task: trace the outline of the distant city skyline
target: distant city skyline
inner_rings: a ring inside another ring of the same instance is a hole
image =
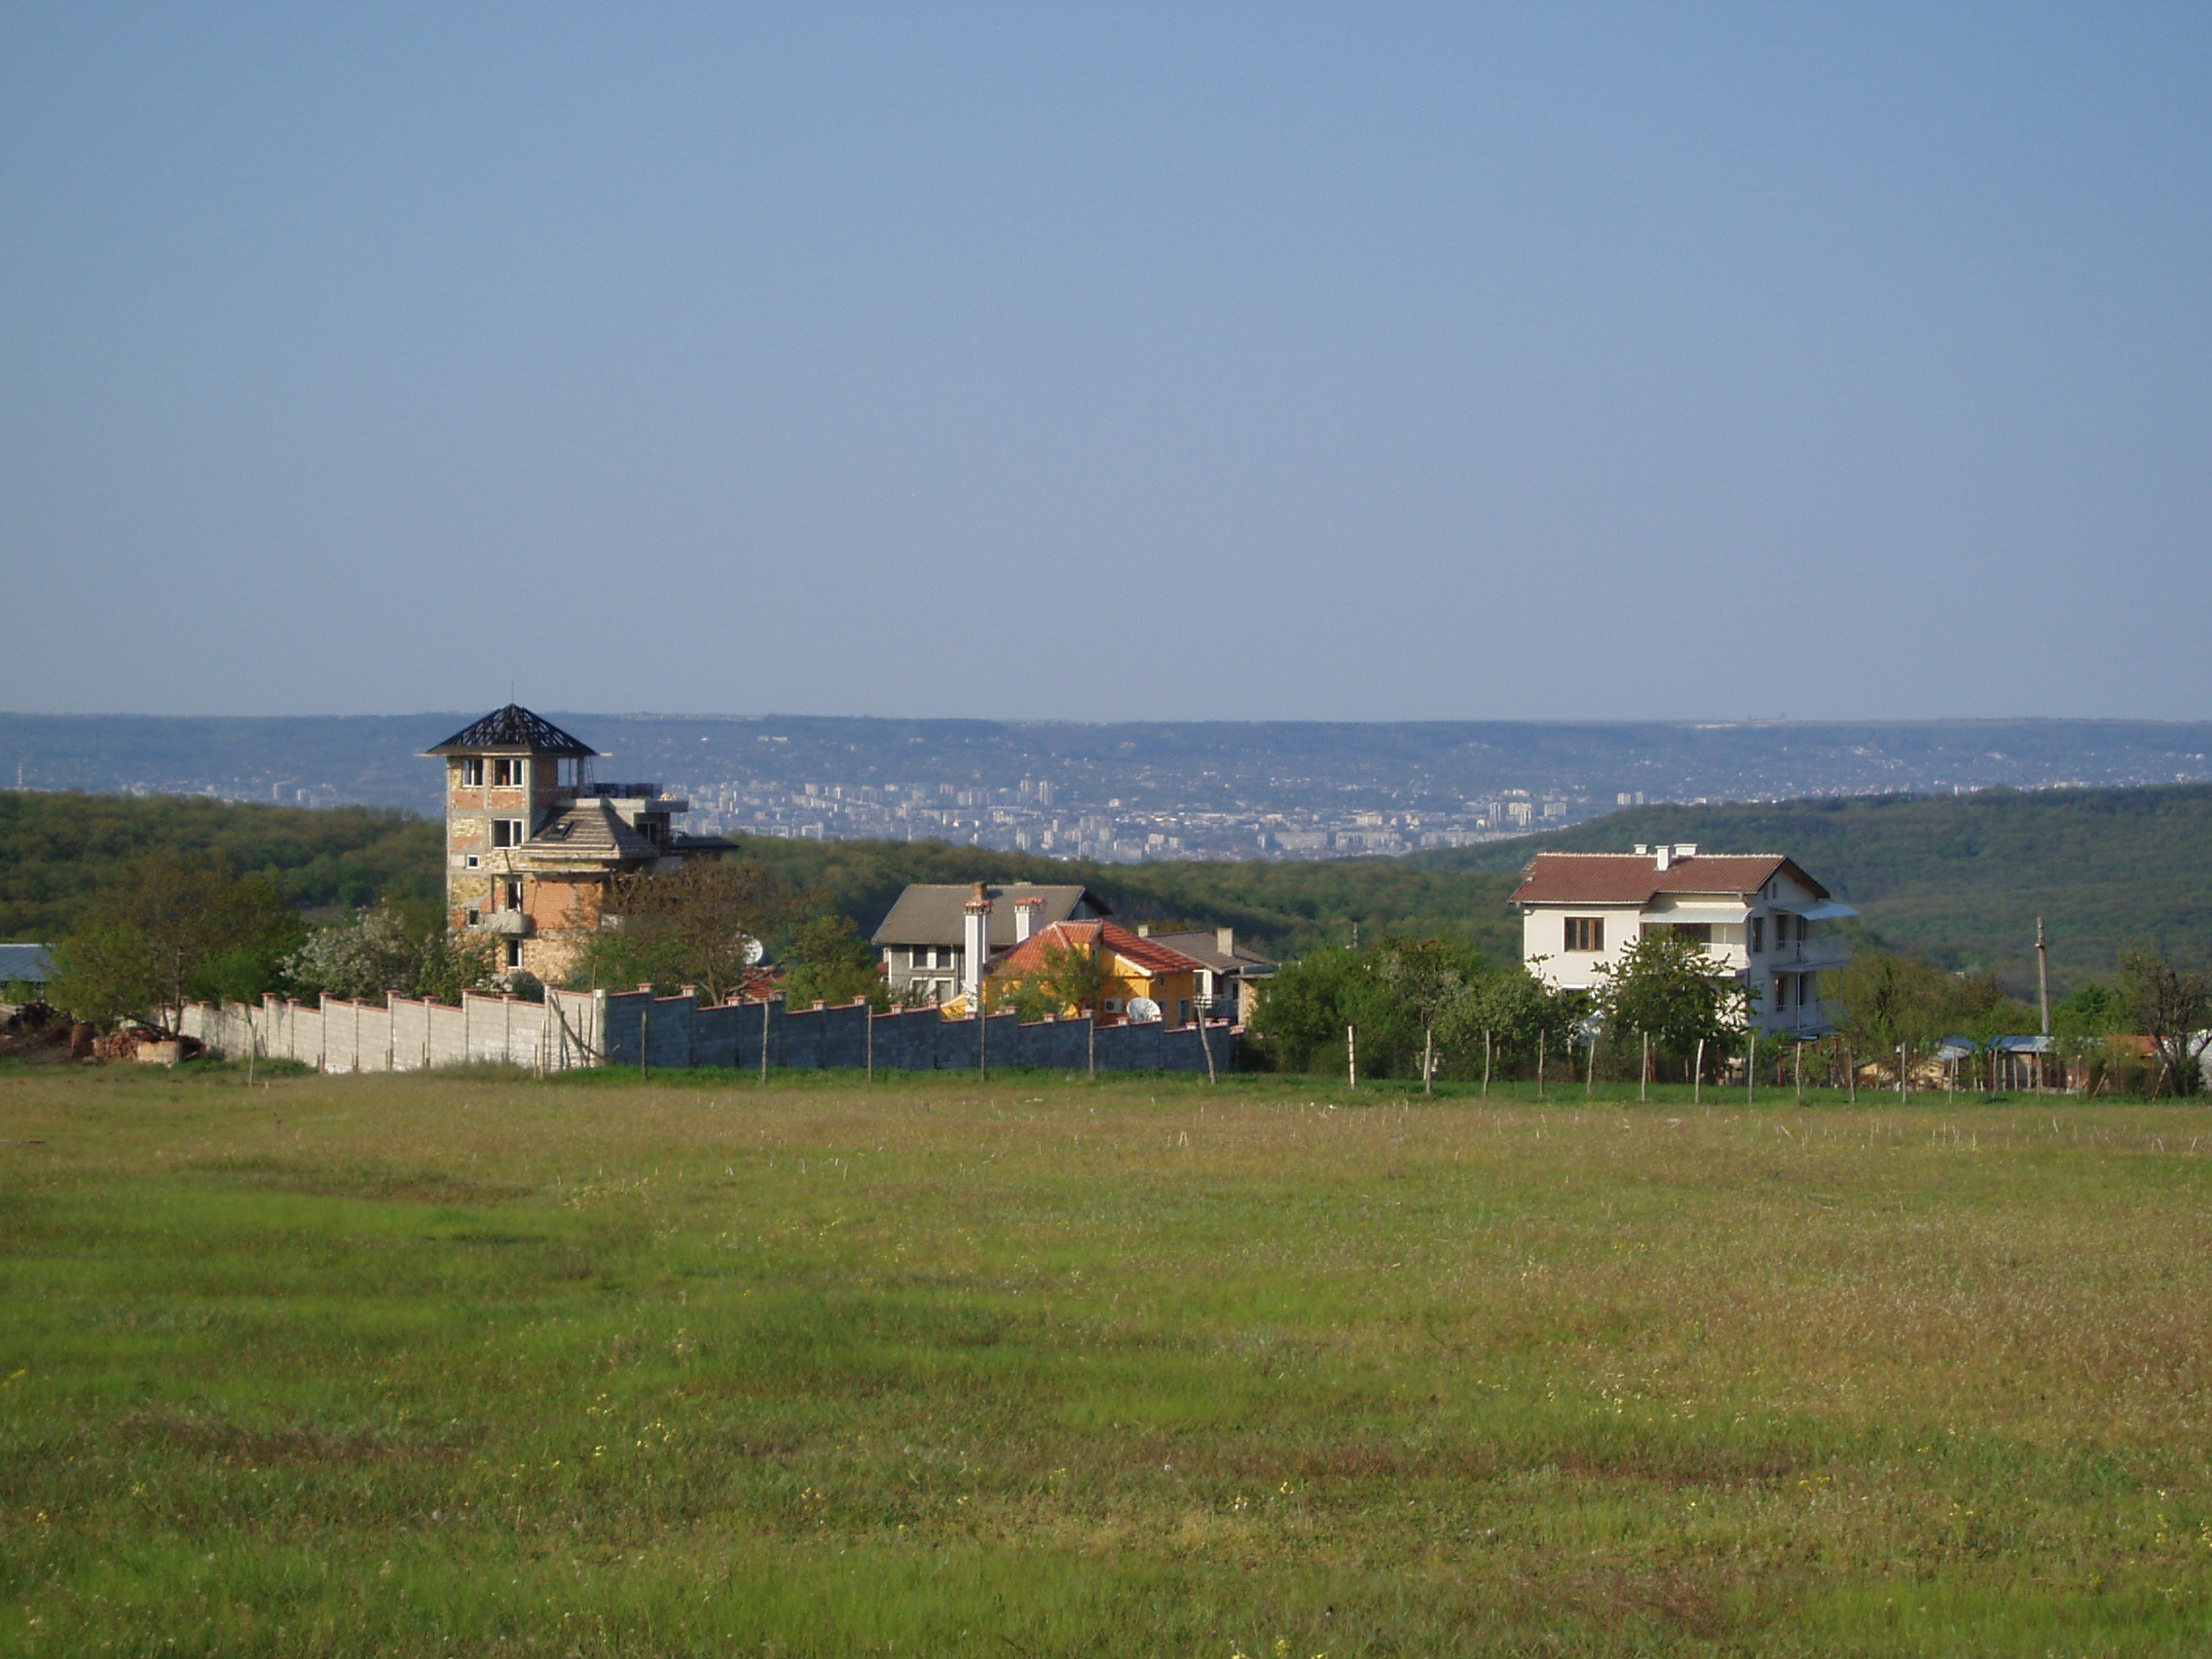
[[[2212,711],[2212,666],[2195,614],[2212,538],[2212,13],[2200,7],[928,7],[226,9],[26,0],[0,18],[0,580],[9,599],[0,709],[273,715],[496,706],[756,709],[1015,719],[1698,719],[2066,716],[2194,719]]]
[[[614,716],[540,711],[600,754],[588,763],[599,783],[651,784],[686,801],[686,830],[830,839],[938,840],[1112,863],[1162,859],[1313,859],[1447,849],[1583,821],[1625,806],[1860,794],[2212,782],[2212,722],[1982,722],[1615,724],[1463,722],[1126,724]],[[439,772],[420,752],[484,713],[326,719],[221,719],[0,716],[0,755],[28,788],[193,794],[315,807],[359,803],[438,812]]]

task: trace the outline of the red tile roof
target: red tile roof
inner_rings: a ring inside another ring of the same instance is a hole
[[[1539,853],[1523,871],[1523,882],[1512,898],[1518,903],[1646,904],[1659,894],[1751,894],[1778,873],[1787,872],[1822,899],[1829,895],[1786,855],[1695,855],[1675,860],[1662,871],[1649,854]]]
[[[991,966],[994,973],[1016,977],[1046,969],[1048,951],[1055,946],[1064,949],[1088,949],[1094,942],[1150,976],[1196,971],[1204,966],[1195,959],[1109,921],[1074,920],[1050,924]]]

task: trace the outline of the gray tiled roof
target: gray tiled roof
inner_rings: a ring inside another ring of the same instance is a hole
[[[1239,945],[1231,955],[1219,951],[1217,934],[1209,932],[1153,933],[1149,938],[1194,959],[1216,973],[1240,973],[1253,977],[1272,976],[1278,964]]]
[[[606,799],[588,797],[564,810],[526,841],[520,850],[530,858],[555,862],[656,859],[662,850],[631,825]]]
[[[536,714],[512,703],[488,715],[424,753],[433,756],[478,753],[513,753],[580,757],[593,756],[597,752]]]
[[[43,984],[52,978],[54,972],[48,946],[40,943],[0,943],[0,986],[13,980]]]
[[[974,884],[909,884],[872,937],[877,945],[963,945],[966,904],[974,890]],[[1015,943],[1015,911],[1018,901],[1031,897],[1045,901],[1034,919],[1038,928],[1078,916],[1100,917],[1111,913],[1107,905],[1083,885],[985,885],[993,903],[989,926],[989,941],[994,949]]]

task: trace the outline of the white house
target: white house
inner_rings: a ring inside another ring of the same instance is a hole
[[[1664,928],[1691,936],[1751,991],[1751,1023],[1762,1032],[1811,1038],[1832,1030],[1836,1012],[1822,999],[1822,977],[1847,965],[1851,951],[1839,940],[1822,936],[1824,924],[1859,913],[1830,898],[1826,890],[1785,855],[1701,855],[1695,843],[1638,847],[1628,854],[1539,853],[1528,866],[1513,900],[1524,915],[1524,964],[1555,987],[1591,989],[1636,940]]]

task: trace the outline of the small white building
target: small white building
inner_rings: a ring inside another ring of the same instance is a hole
[[[1523,913],[1525,965],[1557,988],[1595,989],[1630,945],[1645,935],[1667,928],[1692,937],[1751,993],[1751,1023],[1763,1033],[1811,1038],[1832,1031],[1838,1014],[1823,998],[1822,977],[1846,966],[1852,953],[1841,940],[1823,936],[1825,923],[1857,915],[1785,855],[1701,855],[1695,843],[1637,847],[1629,854],[1538,853],[1527,867],[1513,901]]]

